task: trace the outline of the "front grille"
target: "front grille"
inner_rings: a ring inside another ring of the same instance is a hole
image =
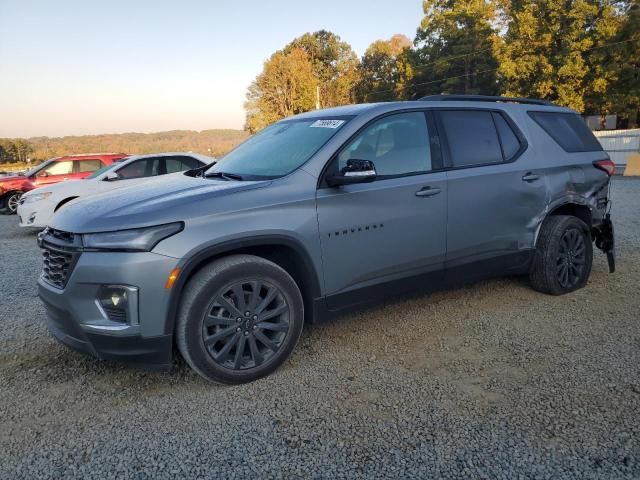
[[[39,242],[43,251],[43,262],[42,279],[51,285],[57,288],[64,289],[76,263],[80,255],[80,240],[79,236],[72,233],[60,231],[48,228],[39,235]]]

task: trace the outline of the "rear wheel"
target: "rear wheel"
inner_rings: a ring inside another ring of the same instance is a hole
[[[4,213],[9,214],[15,214],[19,205],[19,201],[23,193],[23,192],[17,191],[7,193],[3,199],[3,203]]]
[[[179,351],[190,366],[203,377],[211,381],[228,384],[246,383],[270,374],[282,364],[294,349],[302,331],[304,311],[302,298],[296,283],[287,272],[277,265],[263,258],[247,255],[235,255],[215,261],[198,272],[187,284],[181,303],[176,328],[176,341]]]
[[[576,217],[559,215],[548,217],[542,226],[538,239],[530,277],[533,288],[539,291],[554,295],[560,295],[579,289],[586,285],[592,268],[592,242],[589,229],[584,222]]]

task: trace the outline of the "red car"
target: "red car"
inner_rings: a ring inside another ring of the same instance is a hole
[[[19,199],[23,193],[45,185],[56,183],[66,180],[85,178],[97,170],[114,163],[129,155],[121,153],[97,153],[95,154],[83,154],[58,157],[46,161],[23,174],[0,176],[0,209],[4,209],[5,213],[12,214],[16,212]]]

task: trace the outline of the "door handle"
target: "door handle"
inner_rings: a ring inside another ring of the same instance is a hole
[[[540,176],[534,173],[530,172],[527,172],[522,178],[523,181],[528,182],[533,182],[539,180]]]
[[[441,189],[437,187],[425,187],[415,193],[416,196],[421,197],[430,197],[439,194],[441,191]]]

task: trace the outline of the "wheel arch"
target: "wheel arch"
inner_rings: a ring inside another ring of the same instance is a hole
[[[305,322],[313,321],[314,303],[321,295],[319,275],[308,252],[300,242],[289,237],[269,235],[235,240],[205,247],[195,252],[179,264],[180,272],[177,280],[171,290],[165,328],[167,334],[173,334],[177,315],[183,290],[190,279],[201,269],[213,261],[224,256],[239,254],[254,255],[272,261],[288,272],[299,286],[303,298],[305,310]]]
[[[551,204],[549,208],[538,225],[535,234],[534,245],[536,245],[542,225],[549,217],[561,215],[568,215],[577,217],[584,222],[591,231],[592,227],[592,211],[584,199],[580,197],[576,197],[566,198],[566,197]]]
[[[557,206],[552,210],[548,213],[547,217],[551,216],[564,215],[574,216],[582,220],[590,229],[591,225],[592,213],[590,208],[584,204],[572,202],[567,202]]]

